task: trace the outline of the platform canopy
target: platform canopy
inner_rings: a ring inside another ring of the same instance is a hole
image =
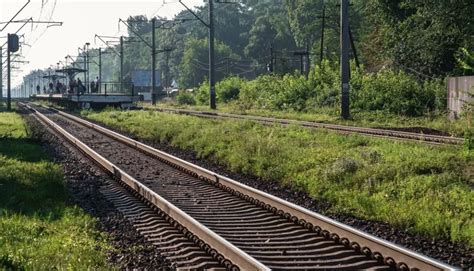
[[[53,74],[55,75],[45,75],[41,78],[47,79],[51,79],[52,81],[56,81],[58,79],[63,79],[67,77],[68,76],[63,75],[59,75]]]
[[[71,79],[76,75],[79,73],[82,73],[87,71],[88,70],[73,67],[69,67],[69,68],[58,69],[57,68],[56,73],[61,73],[65,74]]]
[[[72,67],[67,67],[69,68],[58,69],[54,72],[59,73],[61,73],[67,75],[68,79],[71,81],[74,79],[75,75],[79,74],[80,73],[86,72],[88,70]]]

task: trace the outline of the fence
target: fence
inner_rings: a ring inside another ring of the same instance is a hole
[[[88,89],[88,93],[84,93],[84,94],[101,95],[129,95],[133,96],[136,94],[134,89],[134,85],[131,83],[127,83],[105,82],[101,82],[98,86],[92,87],[92,85],[90,85]]]
[[[463,76],[461,77],[449,77],[447,81],[448,101],[448,107],[449,115],[450,119],[456,119],[461,115],[464,105],[473,100],[474,92],[474,76]]]

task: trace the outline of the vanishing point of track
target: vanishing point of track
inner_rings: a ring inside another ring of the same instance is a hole
[[[168,238],[167,247],[183,242],[183,237],[190,239],[187,243],[203,250],[200,255],[205,261],[201,261],[201,268],[206,268],[206,262],[213,268],[223,266],[229,269],[252,270],[326,270],[330,269],[345,270],[363,269],[384,270],[447,270],[455,268],[342,224],[323,216],[184,161],[124,136],[66,113],[27,106],[35,116],[80,149],[102,167],[108,171],[125,187],[149,206],[153,206],[179,229],[179,233],[171,229],[178,239]],[[153,220],[150,213],[147,222],[141,225],[153,225]],[[122,206],[127,205],[131,200],[121,202]],[[136,208],[135,217],[141,208]]]
[[[456,137],[435,135],[400,131],[385,129],[361,127],[344,125],[332,124],[319,122],[305,121],[267,117],[256,116],[252,115],[245,115],[229,113],[224,113],[183,109],[162,108],[158,108],[157,111],[173,113],[184,114],[203,118],[220,119],[231,119],[250,120],[265,124],[277,124],[288,125],[292,124],[307,128],[320,129],[326,129],[345,134],[358,134],[392,139],[427,143],[432,144],[446,144],[459,145],[464,143],[464,139]]]

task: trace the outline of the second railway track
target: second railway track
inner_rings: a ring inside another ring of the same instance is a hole
[[[464,143],[464,139],[456,137],[408,132],[387,129],[360,127],[325,123],[319,122],[305,121],[267,117],[256,116],[252,115],[245,115],[229,113],[224,113],[204,111],[200,111],[183,109],[159,108],[158,111],[182,114],[204,118],[219,119],[235,119],[256,121],[264,124],[268,124],[297,125],[302,127],[318,129],[326,129],[347,134],[359,134],[377,137],[426,143],[433,144],[441,144],[460,145]]]
[[[308,210],[184,161],[102,127],[63,112],[30,107],[39,117],[48,119],[51,125],[57,126],[75,137],[69,141],[77,141],[100,154],[100,158],[108,161],[115,176],[122,180],[145,199],[184,226],[190,226],[189,231],[203,241],[202,245],[223,264],[225,259],[227,268],[251,269],[298,270],[346,270],[363,269],[386,270],[447,270],[455,268],[355,229]],[[189,225],[181,221],[188,216],[200,226]],[[166,205],[157,202],[155,198],[161,198],[170,204]]]

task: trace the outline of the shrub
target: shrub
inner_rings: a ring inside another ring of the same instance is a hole
[[[315,89],[316,96],[311,98],[316,99],[316,104],[322,107],[325,106],[334,106],[338,104],[340,100],[340,75],[338,66],[334,63],[329,62],[328,60],[324,60],[320,65],[316,65],[311,71],[309,75],[309,79],[310,83]]]
[[[246,84],[242,89],[240,94],[239,105],[243,108],[249,109],[252,108],[261,108],[274,109],[275,105],[274,107],[276,97],[280,91],[279,77],[275,75],[262,75],[256,79]]]
[[[221,81],[216,84],[216,91],[218,103],[219,102],[227,103],[238,98],[241,89],[243,84],[245,84],[245,82],[242,78],[235,76],[231,77],[229,77]]]
[[[218,102],[226,103],[236,100],[239,107],[244,110],[253,109],[285,110],[296,111],[307,111],[319,107],[336,107],[340,102],[340,74],[338,65],[325,60],[319,65],[314,66],[309,75],[308,79],[299,75],[262,75],[251,81],[246,81],[238,77],[230,77],[216,84],[216,90]],[[356,68],[354,63],[351,63],[351,108],[366,111],[381,111],[399,115],[412,116],[420,116],[428,112],[439,111],[444,111],[446,103],[446,93],[443,80],[429,80],[422,82],[417,78],[402,71],[397,71],[390,69],[385,69],[375,73],[365,73],[364,68]],[[208,104],[209,90],[208,82],[204,82],[198,89],[197,101],[202,104]]]
[[[197,89],[196,95],[195,99],[197,103],[201,105],[205,105],[209,104],[209,83],[206,79]]]
[[[183,105],[195,105],[196,103],[196,101],[194,97],[191,93],[184,91],[181,92],[180,91],[176,98],[178,104]]]
[[[354,103],[354,107],[364,110],[372,111],[379,110],[385,110],[392,113],[410,116],[421,116],[425,112],[434,109],[435,101],[434,89],[426,89],[420,84],[416,78],[401,71],[396,72],[392,70],[387,69],[376,73],[369,73],[363,77],[361,88],[356,95]]]
[[[250,83],[239,77],[233,76],[235,77],[229,77],[223,80],[216,83],[216,94],[217,102],[221,102],[226,103],[230,102],[230,101],[238,99],[240,92],[244,85]],[[206,80],[198,87],[196,96],[196,100],[198,104],[205,105],[209,104],[209,82]]]
[[[326,173],[329,180],[338,181],[342,181],[344,177],[348,174],[352,174],[356,172],[358,168],[358,166],[357,161],[352,158],[348,157],[342,157],[338,159],[337,159],[327,171]]]
[[[428,80],[423,82],[423,87],[425,91],[426,92],[430,94],[433,104],[433,109],[437,110],[439,112],[445,112],[446,110],[447,98],[446,83],[444,80],[438,79],[434,79],[432,80]]]

